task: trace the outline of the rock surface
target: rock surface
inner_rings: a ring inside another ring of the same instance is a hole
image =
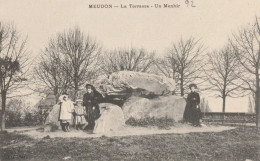
[[[100,105],[99,103],[101,114],[101,115],[99,119],[95,121],[95,126],[93,132],[93,133],[100,134],[105,134],[122,129],[124,127],[125,123],[124,115],[122,109],[118,106],[113,104],[107,103],[101,103]]]
[[[136,96],[131,97],[124,103],[123,107],[122,107],[125,118],[125,120],[127,120],[132,117],[132,118],[137,119],[143,119],[149,117],[160,118],[164,118],[166,117],[172,119],[177,122],[183,119],[183,115],[186,103],[185,99],[182,97],[176,96],[170,95],[172,96],[161,96],[157,98],[151,99],[144,98],[140,97],[134,97]]]
[[[47,132],[54,131],[61,128],[60,126],[60,122],[58,120],[60,110],[60,106],[61,105],[57,104],[53,106],[53,108],[47,117],[44,125],[44,131]]]
[[[119,71],[121,72],[112,73],[109,77],[105,77],[97,79],[94,84],[94,87],[101,93],[109,95],[122,95],[137,92],[136,96],[137,95],[157,95],[155,96],[167,95],[172,94],[172,93],[175,89],[175,84],[174,80],[163,76],[158,76],[158,75],[140,72],[126,71]]]

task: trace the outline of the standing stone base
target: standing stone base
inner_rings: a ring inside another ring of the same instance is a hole
[[[59,120],[58,122],[60,107],[61,106],[57,104],[55,105],[54,105],[52,110],[47,117],[44,125],[44,132],[51,132],[55,131],[59,129],[61,129],[60,122]]]
[[[172,119],[177,122],[183,120],[183,114],[185,109],[186,103],[185,99],[182,97],[170,95],[171,96],[162,96],[155,98],[151,99],[139,97],[134,96],[129,98],[125,103],[122,108],[123,108],[123,112],[126,120],[130,118],[138,119],[153,118],[163,118],[168,117],[166,118]]]
[[[124,127],[125,123],[124,115],[122,109],[118,106],[113,104],[107,103],[101,103],[100,105],[99,103],[101,114],[101,115],[99,119],[95,121],[95,126],[93,132],[93,133],[104,134],[105,134],[122,129]]]

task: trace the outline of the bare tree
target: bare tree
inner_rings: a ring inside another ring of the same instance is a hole
[[[71,80],[69,75],[68,72],[72,70],[66,70],[70,67],[64,67],[63,64],[66,64],[65,60],[61,60],[61,55],[58,50],[57,47],[57,43],[51,40],[50,41],[48,47],[46,47],[45,51],[43,51],[40,57],[40,61],[38,65],[36,67],[34,71],[35,75],[35,82],[34,82],[37,86],[38,87],[34,90],[41,93],[45,93],[49,91],[55,95],[56,99],[56,104],[58,101],[58,99],[61,94],[68,91],[71,84]]]
[[[74,29],[71,29],[67,32],[59,33],[57,37],[57,49],[61,54],[60,59],[63,59],[63,67],[68,71],[67,73],[71,79],[71,87],[73,88],[74,92],[74,100],[76,100],[78,96],[78,92],[80,88],[81,87],[99,74],[98,71],[98,66],[100,61],[99,57],[101,52],[101,48],[99,44],[94,40],[89,37],[91,36],[86,36],[79,28],[75,27]]]
[[[225,112],[226,102],[226,98],[229,97],[235,97],[240,96],[239,85],[239,79],[237,76],[237,70],[239,67],[239,61],[237,60],[233,49],[232,46],[227,46],[225,47],[219,51],[215,51],[211,53],[208,54],[208,63],[205,67],[206,78],[209,85],[208,89],[217,93],[217,97],[223,98],[222,99],[222,112]]]
[[[204,48],[202,44],[201,46],[200,40],[197,40],[192,37],[188,38],[190,39],[185,40],[181,39],[178,43],[174,43],[170,49],[169,50],[166,56],[162,59],[158,59],[156,62],[157,67],[160,73],[161,73],[166,76],[174,79],[179,87],[178,89],[179,89],[181,96],[184,96],[185,91],[190,83],[194,83],[197,80],[198,84],[204,82],[200,80],[202,77],[203,71],[202,73],[203,61],[202,56]]]
[[[42,54],[41,58],[41,62],[38,67],[35,71],[37,78],[41,82],[49,89],[55,94],[57,101],[59,95],[64,92],[73,91],[73,99],[76,100],[78,96],[78,92],[83,85],[90,81],[98,75],[99,56],[101,51],[101,48],[97,42],[93,40],[88,36],[85,36],[83,32],[79,28],[75,27],[74,29],[71,29],[62,33],[58,33],[57,36],[49,41],[49,45]]]
[[[5,130],[5,123],[6,103],[7,95],[25,86],[24,81],[25,83],[26,79],[29,64],[28,60],[29,60],[27,56],[26,55],[26,50],[25,48],[26,44],[26,40],[22,40],[20,35],[18,33],[14,26],[10,25],[6,25],[0,22],[0,68],[1,66],[0,75],[0,83],[2,112],[1,119],[1,131]]]
[[[166,57],[160,58],[156,58],[155,63],[156,69],[155,73],[164,75],[165,76],[169,78],[173,78],[177,84],[179,81],[179,73],[177,71],[177,64],[178,66],[177,60],[173,59],[170,58],[168,53],[168,55],[164,56]]]
[[[260,88],[259,84],[260,78],[259,79],[260,70],[259,72],[260,66],[260,30],[259,21],[257,17],[256,16],[256,20],[253,25],[247,28],[241,30],[236,34],[233,35],[233,39],[230,42],[235,52],[236,57],[240,63],[241,66],[240,73],[238,76],[243,82],[244,84],[240,86],[245,90],[248,90],[254,93],[255,97],[256,117],[256,125],[258,129],[260,126],[259,122],[260,120],[260,115],[259,111],[260,107]]]
[[[143,49],[140,49],[133,48],[129,49],[123,49],[111,51],[105,51],[102,57],[101,69],[104,74],[109,75],[114,72],[126,70],[129,71],[148,72],[152,65],[154,61],[154,53],[149,53]]]

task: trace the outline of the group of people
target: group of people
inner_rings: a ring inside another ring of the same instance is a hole
[[[93,130],[93,129],[95,125],[95,120],[99,118],[100,116],[100,111],[98,103],[102,95],[99,94],[92,85],[88,84],[87,83],[86,88],[87,92],[85,93],[83,97],[83,101],[78,99],[75,103],[75,104],[68,99],[68,94],[65,93],[60,96],[60,101],[59,105],[60,105],[59,119],[61,127],[64,132],[69,132],[70,130],[70,125],[72,122],[77,130],[82,129],[88,129]],[[84,125],[87,124],[86,128]]]
[[[99,118],[100,116],[100,111],[99,106],[100,100],[102,97],[95,89],[92,85],[88,84],[87,83],[86,88],[87,92],[85,93],[83,97],[83,101],[81,100],[77,100],[75,104],[68,100],[68,94],[64,94],[60,96],[60,108],[59,119],[62,130],[66,132],[70,131],[70,125],[72,121],[74,125],[75,125],[76,129],[83,129],[84,124],[88,124],[87,125],[84,129],[88,129],[93,130],[93,129],[95,125],[95,120]],[[202,114],[200,110],[200,97],[198,93],[196,91],[197,87],[196,84],[191,84],[189,87],[191,91],[188,95],[187,99],[187,103],[185,109],[183,117],[183,120],[188,123],[190,123],[194,126],[201,126],[200,121]]]

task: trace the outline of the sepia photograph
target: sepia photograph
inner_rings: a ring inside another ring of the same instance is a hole
[[[260,0],[254,0],[57,0],[0,0],[0,161],[119,161],[123,160],[148,161],[260,161]]]

